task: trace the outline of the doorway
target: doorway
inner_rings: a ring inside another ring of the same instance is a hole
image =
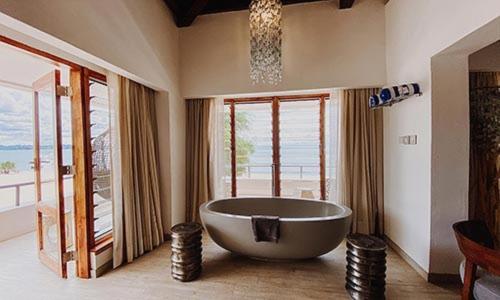
[[[91,257],[94,252],[109,248],[112,242],[112,216],[109,101],[105,75],[4,37],[0,36],[0,115],[0,189],[5,196],[0,201],[0,241],[31,233],[36,240],[36,250],[40,262],[64,279],[74,274],[78,277],[89,278],[91,274]]]
[[[429,274],[456,274],[463,257],[457,246],[456,240],[450,229],[455,222],[469,219],[469,172],[470,150],[469,138],[470,134],[469,67],[469,55],[495,42],[500,38],[498,30],[500,23],[499,17],[481,27],[435,55],[431,59],[431,89],[432,133],[431,153],[432,157],[431,172],[431,205]]]
[[[27,233],[35,231],[38,256],[41,262],[62,277],[67,277],[66,253],[74,250],[73,176],[69,173],[65,174],[63,166],[72,166],[73,155],[71,101],[68,95],[58,94],[58,87],[69,84],[70,70],[68,66],[35,56],[3,43],[0,46],[0,63],[2,67],[0,73],[0,101],[2,108],[0,112],[0,148],[0,164],[4,167],[0,179],[0,189],[3,195],[0,206],[0,222],[4,228],[1,239],[4,240]],[[10,219],[13,215],[17,216],[15,222]]]
[[[500,123],[498,119],[500,112],[500,40],[473,53],[469,57],[470,135],[469,188],[469,220],[480,220],[486,223],[495,240],[496,245],[500,246]]]

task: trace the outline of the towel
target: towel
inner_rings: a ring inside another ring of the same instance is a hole
[[[278,243],[280,236],[280,222],[278,216],[251,216],[252,226],[255,242],[273,242]]]

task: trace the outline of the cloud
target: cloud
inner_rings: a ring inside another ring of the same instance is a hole
[[[32,105],[32,95],[30,92],[17,90],[0,86],[0,145],[28,144],[32,144],[33,140]]]
[[[0,86],[0,145],[33,144],[33,97],[31,92]],[[53,117],[53,104],[49,94],[41,94],[39,100],[39,109],[40,137],[42,145],[51,145],[53,141],[54,122]],[[97,136],[108,129],[109,125],[109,116],[106,108],[107,102],[103,103],[100,101],[94,100],[91,110],[95,111],[91,114],[91,121],[94,125],[92,128],[92,136]],[[61,117],[62,139],[62,144],[71,144],[71,107],[70,102],[67,98],[62,98],[61,105]]]

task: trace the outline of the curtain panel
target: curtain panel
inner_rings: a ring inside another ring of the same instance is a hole
[[[115,151],[112,160],[118,167],[113,170],[113,212],[114,216],[113,237],[113,254],[114,268],[125,262],[129,262],[160,245],[164,240],[160,191],[157,124],[156,119],[155,103],[156,91],[121,76],[116,76],[115,81],[109,84],[112,91],[112,106],[114,113],[111,118],[115,130],[112,130],[112,143],[119,146],[119,151]],[[117,169],[121,173],[116,173]]]
[[[331,202],[338,203],[338,185],[337,174],[339,167],[339,155],[340,151],[339,146],[339,90],[333,88],[330,92],[328,107],[328,133],[326,136],[326,142],[328,146],[328,152],[329,158],[327,162],[327,172],[328,176],[327,185],[327,195],[326,199]]]
[[[213,103],[212,99],[191,99],[186,100],[187,110],[186,137],[186,222],[195,221],[200,223],[199,206],[212,198],[213,193],[211,185],[210,148],[210,136],[209,132],[210,124],[211,107]]]
[[[209,149],[210,155],[209,159],[210,163],[209,168],[209,178],[210,190],[212,191],[210,200],[217,199],[221,199],[230,196],[227,194],[229,191],[226,181],[226,165],[224,153],[225,141],[225,123],[224,98],[216,98],[211,100],[209,132]]]
[[[337,177],[338,183],[338,202],[351,208],[353,212],[352,232],[357,233],[383,235],[383,123],[382,110],[370,110],[368,105],[370,95],[377,93],[379,89],[349,89],[340,91],[339,110],[339,165]]]

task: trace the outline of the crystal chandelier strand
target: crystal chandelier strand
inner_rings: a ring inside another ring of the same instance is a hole
[[[281,82],[282,78],[281,45],[282,37],[281,23],[282,5],[281,0],[252,0],[250,4],[250,69],[250,78],[254,84],[261,83],[267,83],[275,85]]]

